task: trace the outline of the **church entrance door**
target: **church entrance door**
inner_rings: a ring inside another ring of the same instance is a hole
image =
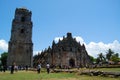
[[[71,58],[69,61],[69,66],[74,67],[75,67],[75,60]]]

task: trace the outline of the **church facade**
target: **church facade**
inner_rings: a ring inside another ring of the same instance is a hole
[[[13,64],[14,63],[16,64],[14,65],[27,66],[25,65],[31,66],[33,65],[33,61],[32,63],[33,59],[32,60],[33,56],[33,50],[32,35],[32,25],[33,27],[31,19],[32,14],[31,11],[28,10],[24,8],[17,8],[15,12],[15,15],[13,20],[12,23],[11,35],[9,43],[8,55],[7,64],[9,66]]]
[[[66,67],[89,67],[92,63],[92,61],[91,61],[89,56],[87,52],[84,44],[81,45],[79,41],[78,43],[75,38],[73,38],[71,33],[67,33],[67,37],[63,37],[63,40],[59,40],[58,44],[57,42],[56,44],[55,41],[53,41],[52,46],[53,47],[50,47],[44,51],[39,54],[39,56],[36,61],[39,62],[41,62],[42,65],[45,66],[44,64],[48,63],[52,66],[58,67],[58,66],[63,68]]]

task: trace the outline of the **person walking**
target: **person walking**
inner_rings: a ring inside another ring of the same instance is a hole
[[[38,75],[40,73],[41,69],[41,64],[39,63],[37,67]]]
[[[46,66],[47,68],[47,72],[49,75],[50,70],[50,66],[48,62]]]

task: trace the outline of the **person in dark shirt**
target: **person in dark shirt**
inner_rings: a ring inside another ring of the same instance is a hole
[[[11,74],[15,73],[14,72],[14,63],[11,67]]]

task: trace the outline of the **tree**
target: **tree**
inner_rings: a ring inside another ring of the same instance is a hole
[[[1,55],[0,58],[0,67],[2,62],[1,61]]]
[[[117,52],[115,55],[114,53],[111,57],[111,61],[115,62],[116,64],[119,60],[119,54]]]
[[[110,48],[107,52],[106,57],[107,60],[109,61],[114,53]]]
[[[7,65],[7,60],[8,52],[5,52],[1,54],[1,59],[2,65]]]
[[[96,63],[99,64],[100,62],[100,58],[98,56],[96,59]]]
[[[100,61],[101,62],[105,62],[106,60],[103,54],[101,52],[99,55],[98,53],[98,57]]]
[[[96,60],[94,57],[89,55],[91,61],[94,63]]]

